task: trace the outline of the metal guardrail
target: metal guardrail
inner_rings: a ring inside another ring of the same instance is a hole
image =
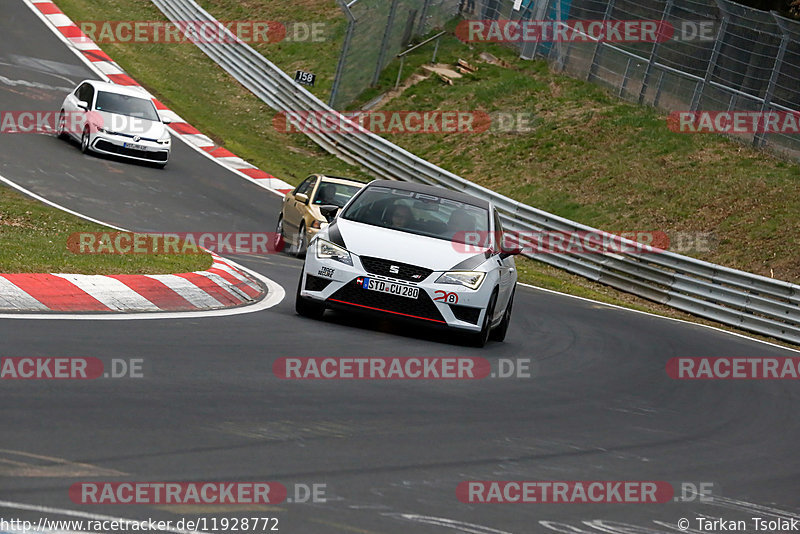
[[[581,276],[683,311],[746,330],[800,345],[800,286],[664,251],[660,253],[634,254],[525,254],[527,256]],[[493,202],[501,212],[504,225],[512,231],[598,232],[592,228],[523,204],[471,182],[422,159],[370,132],[342,133],[307,133],[325,150],[382,178],[428,183],[462,191]],[[220,66],[272,108],[280,112],[336,112],[296,83],[285,73],[244,42],[210,43],[198,42],[197,46]],[[213,17],[192,0],[153,0],[154,4],[172,21],[189,20],[216,21]],[[627,240],[621,240],[632,248],[638,244]]]

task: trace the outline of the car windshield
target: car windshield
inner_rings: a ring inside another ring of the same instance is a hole
[[[328,182],[323,182],[318,189],[313,204],[318,205],[334,205],[342,208],[352,196],[362,188],[358,186]]]
[[[343,219],[429,237],[464,243],[467,235],[478,233],[485,236],[488,232],[489,213],[486,208],[434,195],[380,186],[375,186],[367,189],[354,199],[341,216]]]
[[[98,92],[95,110],[100,111],[134,117],[146,120],[155,121],[160,121],[152,101],[142,98],[131,96],[105,92]]]

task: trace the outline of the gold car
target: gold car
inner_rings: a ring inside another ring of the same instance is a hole
[[[276,237],[279,243],[278,250],[283,245],[288,253],[292,249],[298,257],[305,256],[307,245],[323,225],[327,223],[326,219],[319,210],[322,205],[334,205],[342,208],[352,196],[367,184],[353,179],[316,174],[308,177],[294,190],[286,195],[283,202],[276,229]]]

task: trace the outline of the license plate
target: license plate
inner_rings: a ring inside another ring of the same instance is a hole
[[[127,142],[122,145],[126,148],[138,150],[142,150],[143,151],[147,149],[147,147],[146,146],[132,143],[127,143]]]
[[[395,295],[412,299],[417,299],[419,294],[419,288],[402,284],[364,277],[356,280],[364,289]]]

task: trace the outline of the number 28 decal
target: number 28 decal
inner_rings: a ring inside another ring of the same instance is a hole
[[[436,290],[435,292],[437,296],[433,298],[436,301],[440,301],[445,302],[449,304],[458,304],[458,294],[454,292],[448,292],[441,290]]]

